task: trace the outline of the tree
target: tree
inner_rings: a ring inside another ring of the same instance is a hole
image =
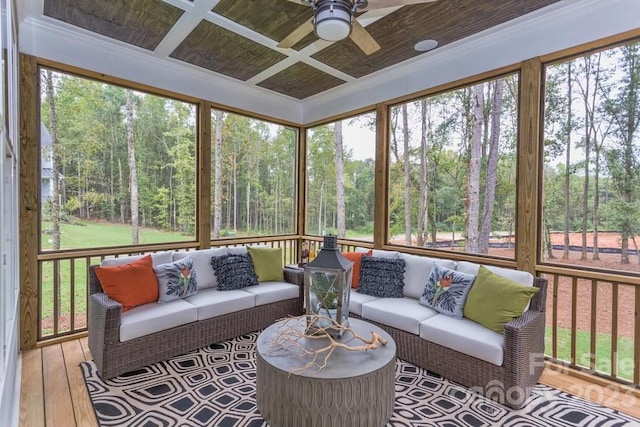
[[[58,127],[56,111],[56,105],[53,84],[52,72],[49,69],[46,73],[46,84],[47,102],[49,106],[51,142],[51,155],[52,163],[51,190],[52,242],[52,249],[56,250],[60,249],[60,223],[61,219],[60,204],[60,181],[58,151],[59,142],[58,139]]]
[[[336,200],[337,204],[336,208],[337,214],[337,236],[342,238],[345,237],[345,199],[344,188],[345,184],[344,167],[343,141],[342,130],[342,121],[339,120],[334,123],[334,130],[336,173]]]
[[[431,138],[431,124],[429,116],[429,126],[427,123],[428,111],[427,100],[423,98],[420,102],[421,122],[420,164],[419,194],[418,205],[417,232],[417,246],[424,247],[426,240],[425,229],[428,218],[428,202],[429,198],[427,177],[429,163],[428,154],[428,142]]]
[[[489,240],[492,228],[493,217],[495,202],[496,189],[498,181],[498,166],[501,125],[504,79],[498,79],[493,82],[494,89],[491,108],[491,131],[489,139],[489,151],[485,175],[484,198],[482,221],[479,239],[479,253],[487,254],[489,249]]]
[[[467,240],[468,244],[467,248],[468,252],[477,253],[479,250],[479,218],[480,196],[480,180],[482,153],[482,134],[484,119],[484,84],[479,84],[472,87],[472,111],[470,119],[471,123],[471,127],[469,157],[469,171],[467,181]]]
[[[638,223],[636,219],[639,206],[638,200],[640,172],[640,166],[638,160],[640,152],[635,142],[640,124],[640,43],[621,46],[618,60],[620,64],[619,68],[623,76],[620,80],[621,85],[605,103],[605,109],[611,121],[612,127],[612,133],[615,137],[617,144],[606,151],[605,156],[615,191],[620,197],[614,207],[614,214],[621,233],[621,264],[629,264],[629,241],[637,232]]]
[[[131,210],[131,218],[132,244],[135,245],[139,243],[138,203],[138,186],[135,151],[134,126],[134,107],[133,92],[130,90],[126,90],[126,104],[125,108],[126,120],[128,156],[130,192]]]
[[[215,127],[214,148],[214,153],[213,157],[214,165],[214,173],[213,177],[214,183],[214,196],[213,201],[214,213],[212,233],[212,238],[219,238],[222,216],[222,157],[222,146],[223,138],[222,134],[223,124],[223,112],[220,110],[214,110],[214,123]]]
[[[409,135],[408,116],[407,105],[406,103],[402,105],[403,147],[403,160],[404,182],[404,223],[405,243],[410,246],[412,242],[411,235],[411,195],[410,191],[411,189],[410,170],[411,165],[410,160],[410,146]]]

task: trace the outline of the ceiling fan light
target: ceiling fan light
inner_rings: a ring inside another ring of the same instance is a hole
[[[338,41],[348,37],[351,31],[351,10],[348,2],[331,0],[321,2],[317,2],[317,7],[314,18],[315,26],[315,32],[318,37],[324,40],[331,41]]]

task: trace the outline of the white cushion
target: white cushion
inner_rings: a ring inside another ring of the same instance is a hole
[[[427,281],[431,273],[433,266],[435,262],[444,267],[454,270],[456,266],[456,262],[451,260],[433,258],[416,255],[401,253],[400,256],[405,262],[404,284],[403,292],[405,296],[420,299],[424,290]]]
[[[390,258],[394,259],[399,257],[400,253],[396,251],[383,250],[377,249],[373,249],[372,252],[372,256],[376,257],[385,258]]]
[[[475,322],[465,318],[461,319],[457,319],[441,314],[437,315],[425,320],[420,323],[420,337],[432,342],[493,364],[502,367],[504,354],[504,339],[503,335],[493,331]]]
[[[132,256],[113,258],[108,258],[103,260],[100,265],[103,267],[121,265],[128,264],[132,262],[140,259],[147,255],[135,255],[137,256]],[[160,252],[151,254],[152,260],[152,265],[155,266],[162,264],[169,263],[173,261],[172,256],[172,252],[168,251],[164,251]]]
[[[362,304],[362,317],[371,320],[418,335],[420,331],[420,322],[434,316],[438,313],[430,308],[420,305],[416,299],[404,297],[406,298],[380,298],[376,300]]]
[[[240,289],[242,291],[255,295],[255,306],[257,306],[299,297],[300,287],[294,284],[283,282],[263,282],[256,286],[250,286]]]
[[[212,288],[197,292],[199,293],[187,298],[184,300],[197,307],[198,314],[197,319],[202,320],[246,309],[254,307],[255,295],[241,290],[220,291]]]
[[[349,311],[357,315],[362,316],[362,304],[373,301],[379,299],[379,297],[363,294],[358,292],[354,289],[351,289],[350,294],[350,298]]]
[[[525,271],[493,266],[485,265],[485,267],[494,273],[521,284],[531,286],[533,285],[534,277],[531,273]],[[457,264],[456,270],[465,273],[477,275],[479,270],[480,264],[464,261],[462,261]]]
[[[173,252],[173,259],[175,261],[190,256],[193,260],[193,266],[196,273],[196,278],[198,286],[198,289],[212,288],[217,286],[217,279],[210,262],[212,256],[219,256],[227,254],[227,248],[210,248],[210,249],[190,251],[188,252]]]
[[[197,308],[191,304],[182,300],[175,300],[162,304],[152,303],[139,306],[122,313],[121,317],[120,334],[120,340],[125,341],[129,340],[196,321],[197,319]]]

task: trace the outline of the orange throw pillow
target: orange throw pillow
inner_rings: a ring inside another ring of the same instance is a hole
[[[122,311],[126,311],[137,306],[157,301],[159,296],[159,290],[157,280],[153,268],[151,254],[140,259],[127,264],[105,267],[97,267],[95,270],[97,276],[100,281],[102,288],[108,297],[122,304]]]
[[[367,252],[342,252],[343,256],[354,263],[352,275],[352,280],[351,287],[355,289],[359,287],[360,283],[360,278],[361,260],[363,255],[368,255],[368,256],[372,255],[372,250]]]

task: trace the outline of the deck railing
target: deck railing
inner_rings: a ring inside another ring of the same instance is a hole
[[[575,268],[540,265],[537,273],[548,279],[546,354],[550,361],[640,388],[640,277],[621,274],[612,274]],[[70,251],[46,252],[39,254],[38,341],[45,341],[87,331],[88,271],[90,265],[97,264],[104,258],[126,256],[170,250],[196,250],[195,242],[187,243],[155,245],[146,247],[105,248]],[[301,240],[300,236],[277,236],[273,237],[255,237],[244,239],[223,239],[212,242],[212,246],[240,246],[252,244],[262,244],[283,248],[285,265],[298,262]],[[340,240],[341,250],[352,251],[357,247],[372,246],[367,243],[345,240]],[[306,237],[311,253],[318,253],[322,244],[322,237]]]
[[[640,277],[606,273],[575,268],[548,266],[539,266],[539,273],[548,280],[546,352],[550,360],[592,374],[639,387],[640,379]]]
[[[88,271],[90,265],[99,264],[104,258],[119,257],[152,253],[167,250],[196,250],[195,242],[146,246],[92,249],[68,251],[42,252],[38,257],[38,288],[39,292],[38,305],[38,341],[45,341],[87,331]],[[284,260],[286,264],[297,263],[299,236],[278,236],[276,237],[253,237],[249,239],[222,239],[212,243],[213,247],[224,247],[260,244],[283,248]]]

